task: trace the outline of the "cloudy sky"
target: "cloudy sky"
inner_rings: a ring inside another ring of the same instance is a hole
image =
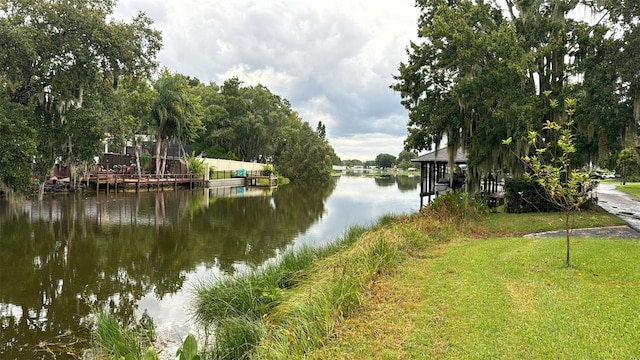
[[[397,156],[402,149],[406,133],[407,112],[400,104],[400,96],[389,88],[400,62],[406,60],[405,48],[416,35],[418,13],[413,0],[233,0],[120,0],[115,11],[115,17],[129,19],[142,10],[154,20],[156,29],[162,31],[164,48],[158,55],[159,62],[170,70],[194,77],[205,83],[212,81],[221,84],[228,78],[236,76],[246,85],[262,84],[278,95],[289,100],[294,109],[315,128],[320,120],[326,125],[329,142],[342,159],[373,160],[380,152]]]

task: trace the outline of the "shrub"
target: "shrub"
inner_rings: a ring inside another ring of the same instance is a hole
[[[443,195],[436,197],[427,208],[427,210],[431,216],[433,216],[439,220],[450,221],[458,221],[467,218],[474,218],[480,215],[488,212],[488,206],[483,200],[473,198],[466,192],[456,190],[454,191],[450,191]]]
[[[264,164],[262,170],[262,175],[265,176],[271,176],[273,172],[273,167],[269,164]]]
[[[505,195],[505,212],[510,213],[546,212],[559,211],[560,209],[548,200],[542,187],[537,180],[531,178],[527,179],[523,178],[507,178],[504,185]]]
[[[191,174],[202,175],[204,174],[205,169],[204,160],[195,156],[195,152],[194,151],[191,155],[187,155],[186,158],[187,162],[188,170]]]

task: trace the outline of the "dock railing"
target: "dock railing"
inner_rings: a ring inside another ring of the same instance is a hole
[[[88,179],[81,180],[90,184],[94,184],[98,190],[101,186],[105,186],[108,193],[112,186],[117,192],[119,187],[124,190],[127,186],[135,186],[137,192],[143,186],[147,186],[147,190],[154,186],[157,190],[161,190],[166,186],[171,186],[176,187],[188,184],[191,190],[195,186],[204,185],[204,176],[195,174],[167,174],[163,175],[153,174],[122,173],[116,172],[108,172],[102,171],[90,174]]]

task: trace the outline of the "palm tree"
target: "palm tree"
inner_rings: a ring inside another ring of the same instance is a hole
[[[190,98],[188,92],[188,84],[185,77],[179,74],[171,74],[166,68],[161,74],[154,86],[157,94],[151,105],[151,114],[155,128],[156,138],[156,174],[163,175],[166,162],[167,142],[172,139],[176,139],[181,144],[181,140],[191,138],[194,133],[193,128],[198,127],[199,121],[196,115],[195,107]],[[161,158],[160,153],[164,145],[164,157],[165,161],[161,163]]]

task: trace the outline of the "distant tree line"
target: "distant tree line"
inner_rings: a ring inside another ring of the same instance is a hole
[[[368,160],[364,161],[357,159],[349,159],[341,161],[342,165],[351,167],[356,166],[387,168],[395,167],[406,170],[411,167],[415,167],[416,165],[411,163],[411,160],[417,158],[418,156],[417,152],[402,150],[397,157],[387,153],[381,153],[376,156],[375,160]]]
[[[320,123],[316,131],[293,110],[287,100],[274,95],[264,86],[244,86],[238,78],[227,79],[221,86],[213,83],[206,85],[186,75],[172,73],[165,69],[158,72],[156,56],[162,45],[161,33],[152,27],[153,21],[142,12],[128,22],[112,20],[115,2],[107,0],[48,1],[11,0],[0,3],[0,143],[0,192],[27,192],[35,176],[39,177],[41,195],[44,180],[50,176],[56,163],[67,165],[74,181],[93,164],[94,157],[100,154],[105,140],[115,148],[123,148],[127,142],[133,142],[136,150],[136,168],[140,171],[140,153],[145,135],[155,139],[155,172],[164,173],[168,144],[178,144],[182,150],[187,143],[200,153],[213,157],[272,163],[279,172],[293,180],[323,181],[329,179],[331,163],[338,164],[340,160],[325,138],[326,126]]]

